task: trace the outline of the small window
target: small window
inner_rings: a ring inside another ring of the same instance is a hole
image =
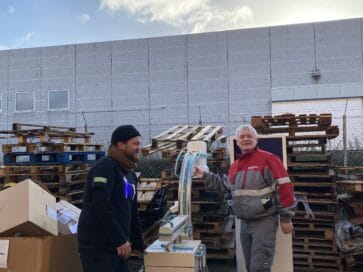
[[[23,112],[34,111],[35,92],[16,92],[15,95],[15,112]]]
[[[49,90],[48,93],[48,110],[52,111],[63,110],[68,110],[69,108],[69,91],[67,90]]]

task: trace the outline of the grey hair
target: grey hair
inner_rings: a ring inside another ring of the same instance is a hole
[[[238,138],[238,134],[242,131],[245,130],[249,130],[247,131],[251,132],[254,137],[254,138],[258,139],[258,134],[254,127],[251,127],[253,126],[246,124],[245,124],[241,125],[241,126],[237,128],[236,133],[236,138]]]

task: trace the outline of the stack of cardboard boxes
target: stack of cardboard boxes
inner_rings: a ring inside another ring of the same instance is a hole
[[[81,271],[81,266],[77,251],[78,251],[77,240],[75,233],[80,210],[72,205],[64,201],[56,203],[56,198],[42,188],[31,180],[28,179],[0,192],[0,272],[65,272]]]
[[[26,124],[13,124],[13,129],[9,131],[0,131],[0,135],[6,133],[9,143],[2,145],[4,165],[1,170],[3,184],[0,193],[0,272],[76,272],[81,271],[76,234],[80,209],[73,205],[82,205],[83,188],[90,165],[95,161],[104,156],[101,145],[92,143],[91,138],[92,133],[79,133],[72,128]]]

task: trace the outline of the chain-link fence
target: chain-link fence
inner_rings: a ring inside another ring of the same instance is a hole
[[[328,141],[327,148],[332,158],[331,162],[333,166],[363,166],[363,116],[344,116],[340,117],[333,117],[333,125],[337,125],[339,128],[339,136],[336,138]]]
[[[334,139],[328,140],[327,145],[327,149],[331,156],[331,162],[332,166],[363,166],[363,116],[334,116],[331,124],[339,126],[339,136]],[[137,170],[141,171],[145,177],[161,177],[162,174],[170,175],[174,170],[175,159],[164,159],[159,152],[148,156],[144,156],[140,162]],[[92,141],[103,145],[106,152],[110,142],[111,134],[115,127],[108,125],[100,125],[88,124],[87,127],[81,126],[77,127],[77,131],[84,132],[86,128],[88,132],[93,132]],[[147,145],[151,142],[151,138],[171,127],[177,125],[173,123],[162,123],[164,124],[143,125],[137,124],[136,126],[143,136],[143,145]],[[240,122],[207,123],[211,125],[222,125],[224,130],[224,135],[229,136],[234,134],[236,128],[243,123],[249,122],[245,119]],[[229,159],[229,141],[225,144],[226,152],[226,157],[217,159],[209,157],[210,164],[223,160],[225,161]],[[0,143],[9,143],[9,139],[3,139]],[[191,125],[189,124],[177,124],[179,125]],[[218,171],[225,171],[216,169]]]
[[[331,155],[331,164],[333,167],[340,166],[363,166],[363,116],[350,116],[346,117],[342,116],[334,116],[331,124],[339,127],[339,136],[327,141],[327,150]],[[161,153],[154,153],[154,154],[143,157],[138,166],[138,171],[141,171],[143,176],[152,178],[161,177],[164,175],[171,175],[174,170],[175,159],[168,159],[162,158]],[[106,150],[110,142],[110,137],[114,127],[108,126],[88,126],[88,131],[96,133],[93,138],[95,142],[103,144]],[[149,134],[151,138],[164,130],[165,130],[177,124],[169,123],[171,124],[154,125],[150,127],[149,125],[136,125],[139,130],[143,132],[143,145],[148,145],[151,141]],[[216,125],[223,125],[224,129],[224,134],[227,136],[234,135],[235,130],[240,124],[249,122],[247,120],[243,120],[240,122],[219,123]],[[227,151],[226,157],[217,159],[225,161],[229,159],[229,144],[228,140],[225,146]],[[212,165],[213,161],[213,158],[208,158]],[[159,126],[160,130],[155,129]],[[148,131],[153,128],[153,131]]]

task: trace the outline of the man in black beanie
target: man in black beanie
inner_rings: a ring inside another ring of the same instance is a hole
[[[84,272],[129,272],[128,264],[127,260],[131,253],[132,249],[142,252],[144,248],[137,208],[137,179],[135,174],[132,170],[139,159],[141,144],[141,140],[140,133],[131,125],[123,125],[114,130],[111,137],[111,144],[108,150],[107,156],[96,162],[90,171],[86,182],[83,202],[84,206],[81,212],[78,227],[78,232],[79,250]]]

